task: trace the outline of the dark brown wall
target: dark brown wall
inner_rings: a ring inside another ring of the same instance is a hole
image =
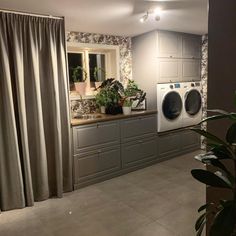
[[[234,97],[234,92],[236,89],[236,0],[209,0],[209,28],[208,35],[209,39],[208,52],[208,109],[216,108],[231,111],[236,111],[233,101]],[[208,131],[212,132],[224,138],[226,133],[227,128],[230,124],[229,121],[217,122],[208,122]],[[230,197],[229,193],[223,192],[217,189],[209,188],[207,191],[207,201]],[[227,163],[230,167],[231,163]]]

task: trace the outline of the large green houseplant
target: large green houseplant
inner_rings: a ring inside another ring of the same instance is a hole
[[[205,137],[207,140],[208,151],[204,154],[200,154],[194,158],[203,163],[213,167],[206,170],[198,169],[193,169],[191,172],[193,177],[199,181],[207,185],[212,187],[230,190],[232,193],[231,199],[222,199],[218,202],[209,202],[200,207],[197,212],[201,213],[195,224],[196,235],[199,236],[202,234],[205,225],[211,218],[211,222],[209,236],[236,236],[236,179],[235,175],[236,171],[236,113],[232,112],[230,113],[220,110],[210,110],[216,114],[203,120],[201,123],[223,119],[229,119],[232,124],[228,128],[225,140],[223,140],[213,134],[202,129],[192,128],[192,130]],[[234,167],[234,174],[225,166],[224,160],[231,162]],[[209,169],[214,169],[214,171],[210,171]]]
[[[87,72],[86,71],[83,67],[79,66],[75,66],[77,67],[71,68],[72,72],[72,78],[74,83],[75,89],[80,95],[85,95],[86,89]]]

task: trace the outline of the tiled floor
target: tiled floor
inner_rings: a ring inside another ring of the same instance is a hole
[[[191,177],[190,172],[192,168],[202,167],[203,166],[192,158],[197,152],[181,156],[129,174],[116,178],[66,194],[63,199],[51,199],[47,201],[36,203],[34,207],[11,211],[0,214],[0,235],[3,236],[111,236],[194,236],[194,223],[197,216],[197,209],[205,200],[205,188]]]

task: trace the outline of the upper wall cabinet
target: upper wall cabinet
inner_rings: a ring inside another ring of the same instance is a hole
[[[200,59],[201,55],[201,38],[200,36],[184,34],[181,33],[171,32],[158,31],[158,41],[157,45],[158,49],[158,57],[163,58],[176,58],[195,59]]]
[[[158,32],[158,57],[169,58],[181,58],[182,56],[182,38],[180,34],[169,32]]]
[[[201,57],[201,38],[197,36],[187,35],[183,35],[182,40],[182,58],[196,59],[200,59]]]

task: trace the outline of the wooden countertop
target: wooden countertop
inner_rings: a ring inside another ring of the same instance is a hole
[[[128,118],[140,116],[143,116],[152,114],[156,114],[157,112],[157,110],[148,110],[144,111],[132,111],[130,115],[119,114],[115,115],[101,114],[102,113],[89,114],[95,117],[94,118],[84,119],[83,118],[71,119],[71,126],[75,126],[89,124],[100,122],[115,120],[123,119]]]

